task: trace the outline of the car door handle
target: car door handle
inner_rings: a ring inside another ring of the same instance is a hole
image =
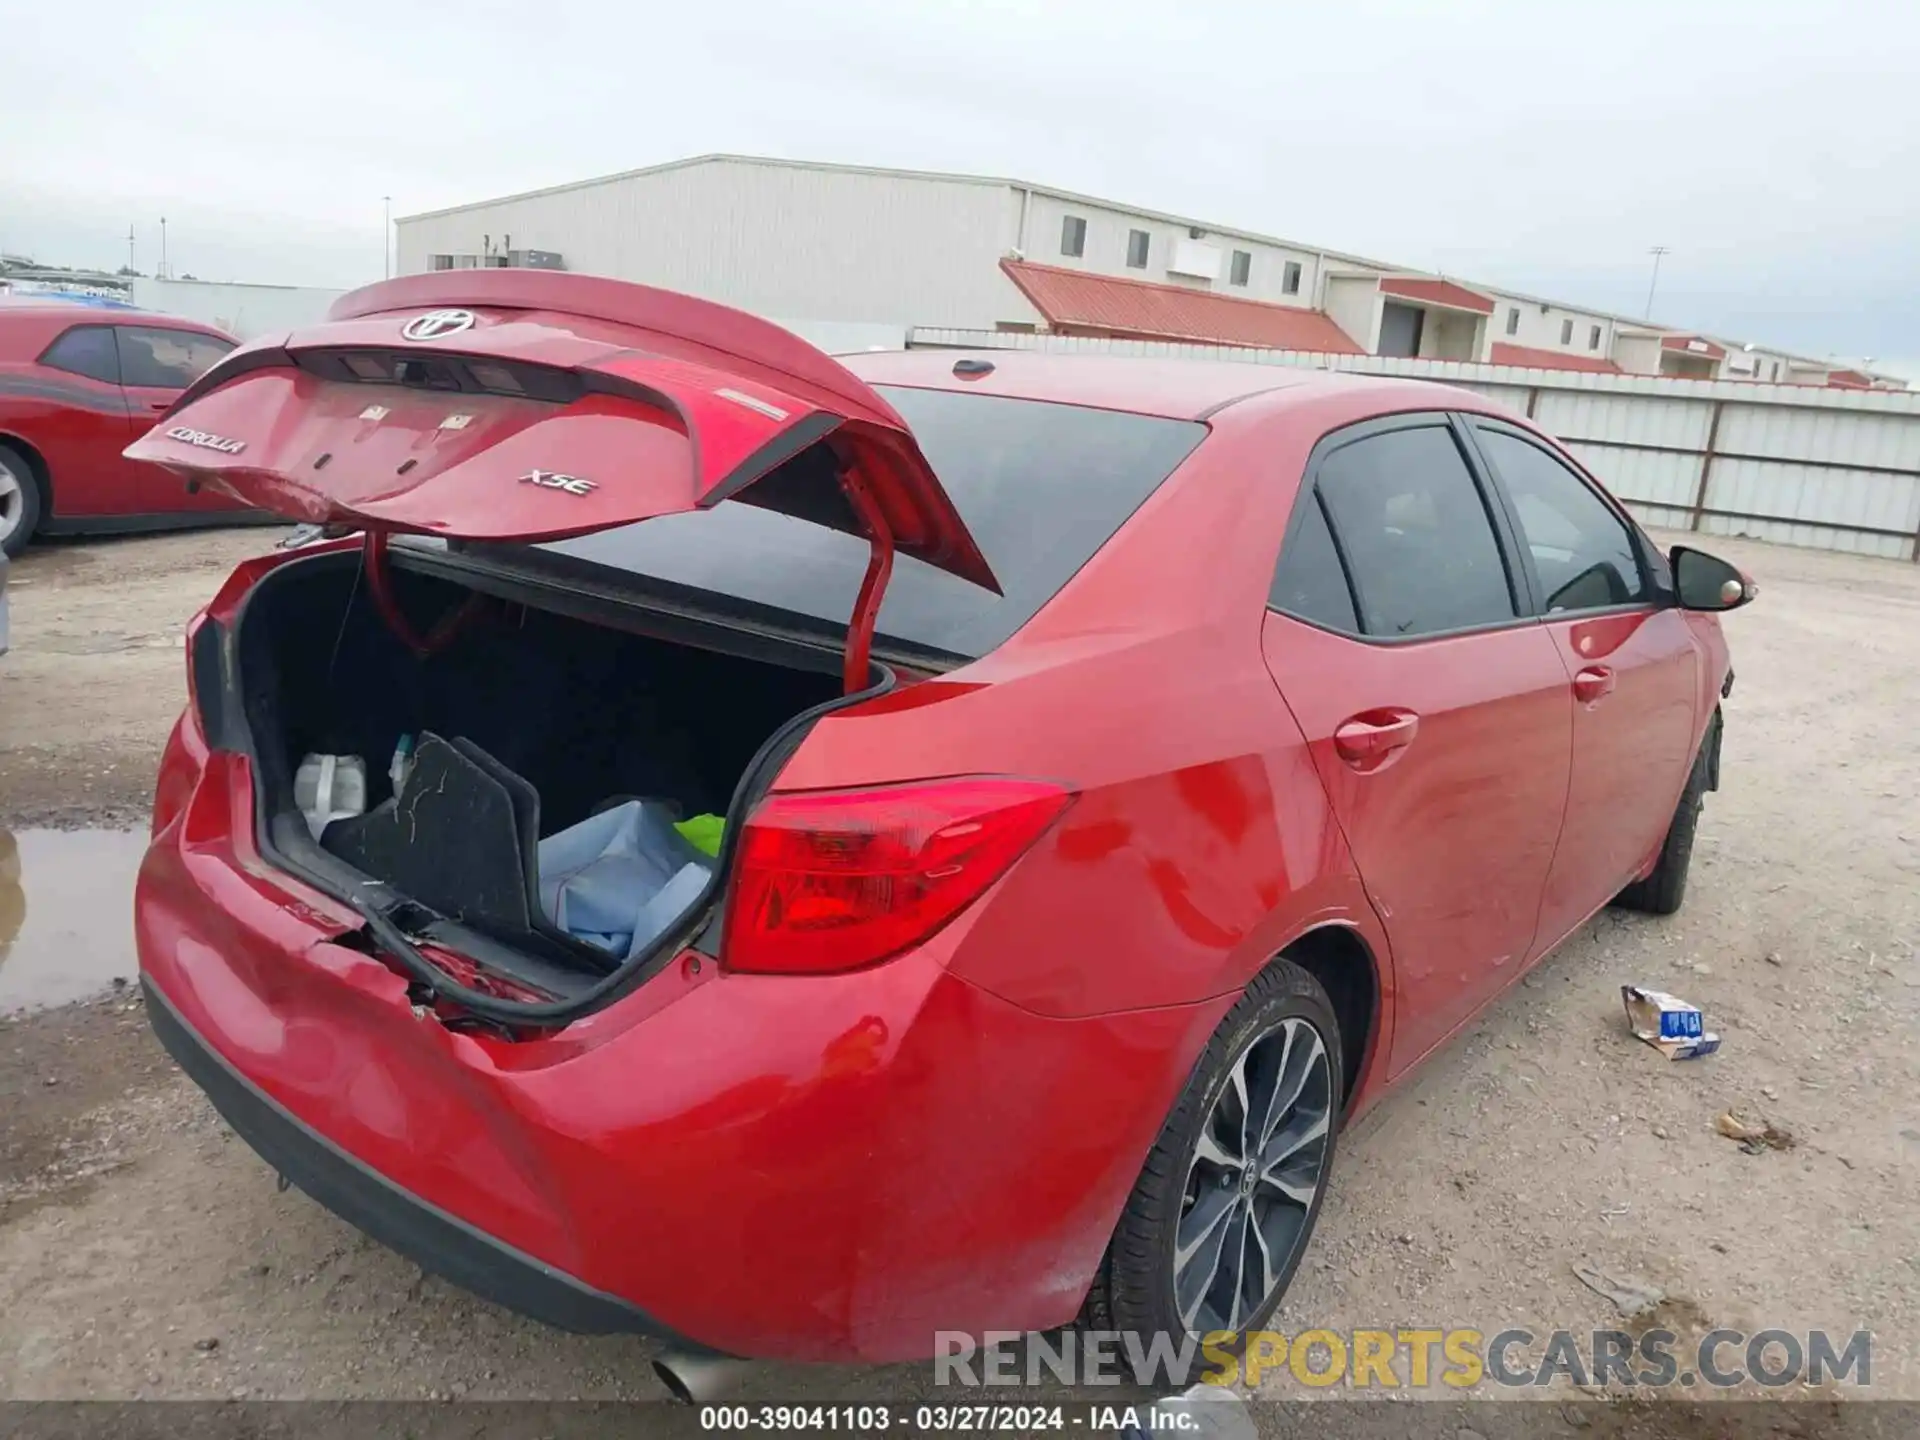
[[[147,407],[154,412],[164,412],[172,407],[175,402],[171,400],[150,400]]]
[[[1360,713],[1341,723],[1335,730],[1333,736],[1335,750],[1349,766],[1364,773],[1382,768],[1411,744],[1418,732],[1419,716],[1404,709],[1378,709]]]
[[[1614,672],[1608,666],[1591,666],[1581,669],[1574,678],[1573,687],[1577,701],[1588,704],[1595,703],[1613,691],[1615,682]]]

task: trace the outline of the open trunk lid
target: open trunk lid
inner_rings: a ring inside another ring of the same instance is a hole
[[[827,355],[775,325],[717,304],[639,285],[566,273],[489,270],[403,277],[342,296],[321,326],[252,341],[209,370],[128,453],[292,519],[382,533],[407,532],[473,540],[551,541],[737,499],[870,539],[875,548],[872,594],[861,597],[868,631],[895,549],[997,592],[995,577],[904,422],[886,401]]]

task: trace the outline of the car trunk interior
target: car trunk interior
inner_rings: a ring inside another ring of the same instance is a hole
[[[415,942],[428,940],[556,1000],[579,994],[650,958],[560,923],[540,899],[551,847],[537,844],[619,806],[675,820],[726,816],[763,746],[794,718],[841,695],[837,654],[819,650],[783,665],[640,634],[637,611],[628,630],[484,593],[395,559],[389,568],[391,601],[421,636],[464,611],[464,621],[441,648],[423,657],[398,638],[373,593],[359,552],[333,552],[288,564],[260,583],[239,620],[237,670],[255,763],[264,842],[276,859],[388,918]],[[366,771],[362,813],[326,823],[316,843],[295,794],[295,774],[308,756],[358,757]],[[716,894],[724,852],[685,853],[703,864],[692,903],[675,906],[675,933]],[[388,768],[405,736],[412,768],[396,796]]]

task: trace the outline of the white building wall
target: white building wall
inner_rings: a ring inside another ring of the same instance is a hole
[[[765,316],[905,326],[951,316],[945,323],[990,327],[1001,321],[1034,322],[1038,314],[998,268],[998,259],[1015,243],[1016,193],[1004,184],[718,159],[642,172],[398,221],[400,273],[426,272],[434,254],[473,255],[510,248],[558,251],[567,270],[638,281],[721,301]]]
[[[1495,300],[1495,310],[1488,323],[1491,341],[1605,359],[1612,358],[1616,321],[1602,314],[1504,294],[1484,286],[1473,287]],[[1562,344],[1561,335],[1565,322],[1572,321],[1571,341]],[[1509,316],[1518,311],[1518,333],[1508,333]],[[1600,332],[1598,347],[1589,346],[1591,328],[1598,325]]]
[[[132,300],[141,308],[213,325],[244,341],[263,334],[289,331],[319,323],[335,299],[347,292],[334,289],[211,282],[139,277],[131,279]]]
[[[1335,275],[1327,276],[1325,288],[1325,312],[1356,344],[1370,354],[1377,348],[1383,298],[1379,292],[1377,279],[1371,275]]]
[[[1437,308],[1428,308],[1422,330],[1420,350],[1420,358],[1474,361],[1481,359],[1480,331],[1481,317],[1463,312]]]
[[[1729,346],[1727,358],[1721,367],[1721,378],[1753,380],[1762,383],[1792,383],[1790,378],[1792,359],[1786,352],[1757,348],[1749,352],[1739,347]]]
[[[1658,374],[1661,343],[1658,335],[1624,334],[1616,333],[1611,359],[1628,373],[1652,375]]]
[[[1192,223],[1000,180],[715,156],[401,220],[397,226],[400,273],[426,271],[434,254],[475,257],[512,248],[558,251],[569,270],[637,280],[713,298],[772,318],[891,326],[1026,327],[1041,319],[996,263],[1016,247],[1032,262],[1325,311],[1369,350],[1378,332],[1379,296],[1337,280],[1342,273],[1391,273],[1374,263],[1232,231],[1205,229],[1199,243],[1219,250],[1217,274],[1210,279],[1168,270]],[[1497,300],[1475,353],[1497,341],[1628,364],[1635,341],[1616,346],[1617,331],[1637,326],[1597,313],[1467,283]],[[1823,382],[1826,366],[1811,374],[1781,351],[1756,352],[1752,370],[1725,364],[1720,375],[1785,383]],[[1070,214],[1087,221],[1084,255],[1061,254],[1062,222]],[[1138,270],[1126,266],[1128,231],[1149,235],[1148,265]],[[1247,286],[1231,284],[1234,251],[1252,257]],[[1300,266],[1298,289],[1289,294],[1284,280],[1288,263]]]
[[[1224,295],[1314,309],[1327,257],[1311,249],[1278,245],[1220,231],[1205,230],[1199,242],[1220,251],[1218,274],[1209,281],[1169,270],[1179,244],[1190,239],[1190,226],[1126,210],[1032,191],[1022,240],[1015,242],[1030,262],[1101,274],[1204,289]],[[1064,222],[1069,215],[1086,220],[1084,255],[1076,257],[1063,253]],[[1147,267],[1135,270],[1126,265],[1129,231],[1144,230],[1150,236]],[[1248,285],[1231,284],[1232,253],[1238,249],[1251,256]],[[1300,265],[1298,292],[1287,294],[1285,283],[1287,263]],[[1354,268],[1354,262],[1340,261],[1341,268]]]

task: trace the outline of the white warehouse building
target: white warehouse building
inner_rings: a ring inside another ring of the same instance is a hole
[[[1590,309],[1423,273],[1371,259],[1015,180],[709,154],[593,180],[401,218],[396,222],[399,273],[498,266],[566,269],[637,281],[714,299],[802,329],[812,337],[925,327],[1191,341],[1269,349],[1435,358],[1606,372],[1867,388],[1881,378],[1781,351],[1680,332]]]

